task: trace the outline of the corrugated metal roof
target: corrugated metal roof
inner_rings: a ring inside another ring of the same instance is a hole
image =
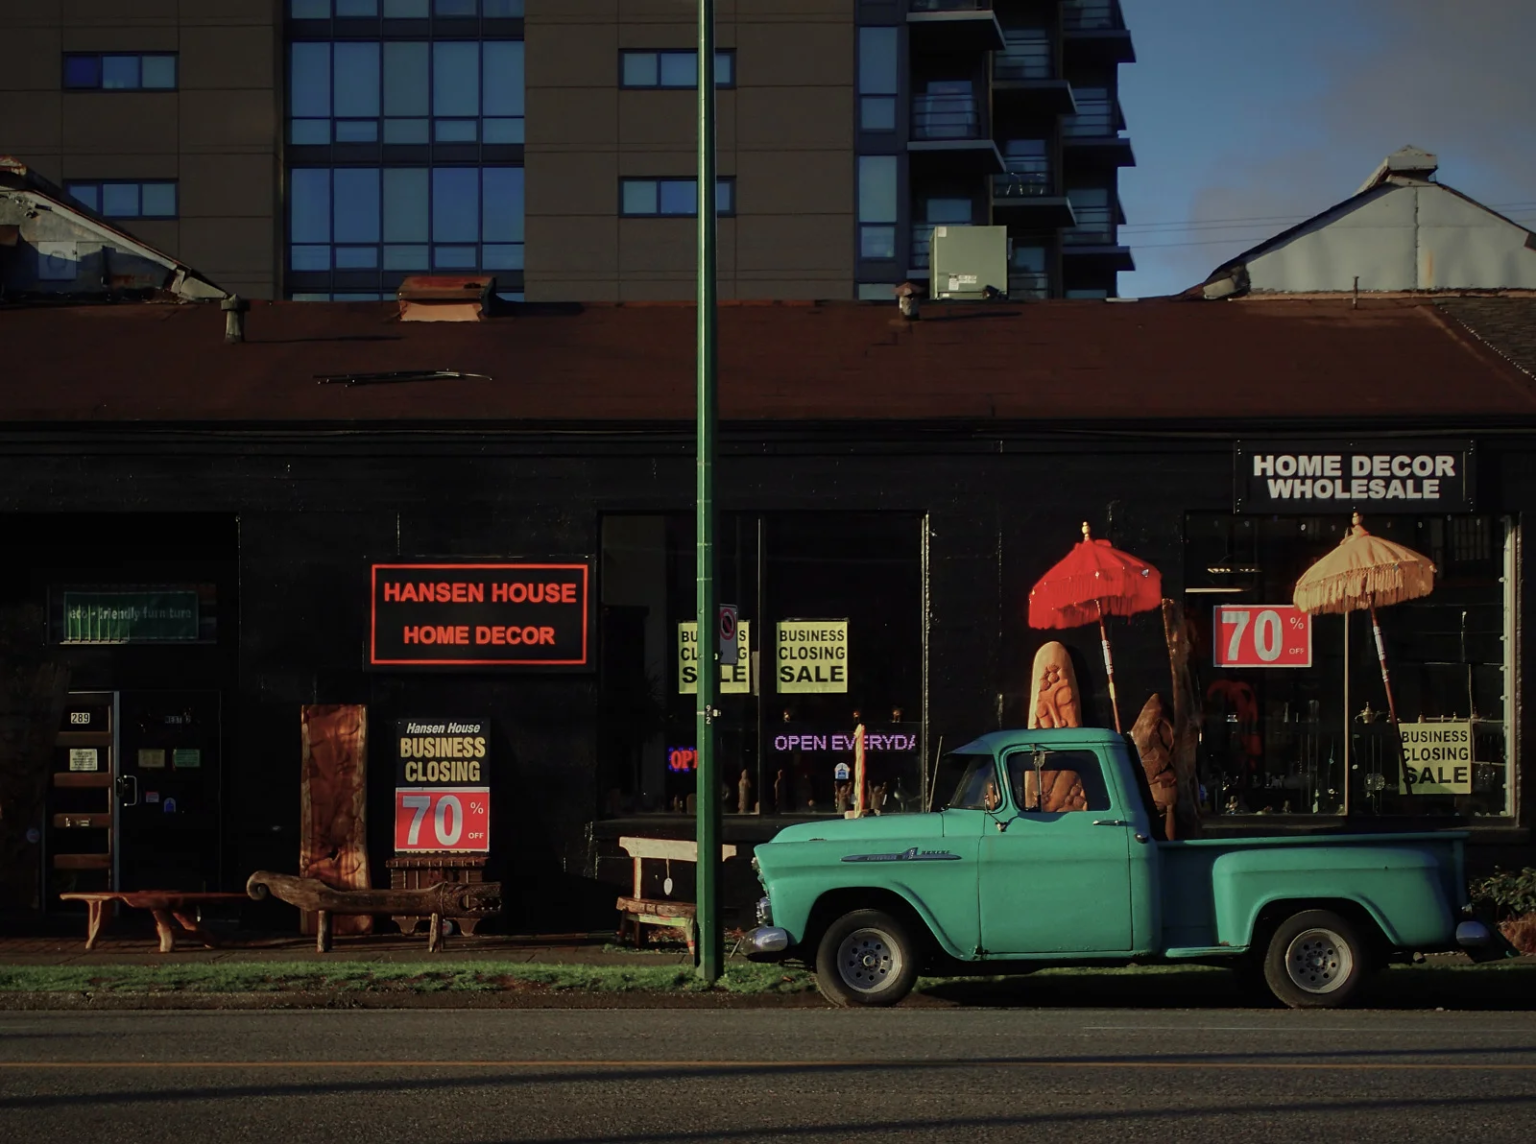
[[[892,307],[846,303],[725,306],[720,319],[721,411],[730,420],[980,420],[1132,422],[1158,420],[1534,418],[1536,384],[1427,301],[1366,301],[1356,309],[1339,299],[1254,301],[1222,307],[1168,300],[1121,304],[1074,302],[925,307],[923,320],[908,326]],[[256,303],[247,315],[245,344],[225,345],[222,313],[213,305],[142,305],[0,308],[0,338],[8,366],[0,377],[0,416],[9,422],[688,421],[694,413],[695,310],[689,305],[612,305],[522,310],[474,324],[403,324],[393,303]],[[350,387],[317,384],[317,375],[449,370],[488,375],[488,380],[444,380]]]

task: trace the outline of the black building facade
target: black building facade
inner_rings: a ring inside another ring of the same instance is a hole
[[[1523,425],[1536,400],[1509,387],[1516,370],[1488,356],[1449,391],[1385,380],[1298,417],[1273,412],[1307,393],[1164,392],[1147,416],[1130,416],[1113,394],[1013,383],[980,415],[974,393],[859,384],[830,415],[804,416],[803,396],[763,393],[732,403],[730,369],[718,473],[721,600],[738,604],[746,653],[723,692],[726,839],[750,844],[797,817],[837,813],[837,773],[862,722],[887,811],[921,806],[935,755],[996,727],[1024,725],[1035,650],[1058,637],[1073,655],[1088,724],[1111,718],[1096,629],[1038,632],[1025,622],[1029,587],[1078,540],[1081,525],[1155,565],[1191,622],[1202,711],[1201,803],[1209,832],[1470,829],[1475,866],[1530,861],[1528,717],[1519,696],[1530,588],[1521,559],[1521,520],[1536,503],[1536,449]],[[692,436],[661,395],[644,399],[666,416],[640,418],[625,401],[569,418],[462,415],[478,397],[433,381],[355,398],[415,410],[349,419],[264,415],[260,397],[232,382],[231,408],[214,416],[83,419],[94,399],[63,393],[69,413],[44,422],[16,394],[0,447],[0,523],[8,556],[0,584],[10,657],[68,663],[74,711],[115,702],[117,777],[135,779],[134,803],[119,808],[115,870],[91,871],[56,864],[73,836],[55,824],[89,793],[61,787],[37,838],[48,894],[88,878],[237,890],[253,869],[291,870],[298,859],[300,709],[313,704],[365,704],[370,748],[366,831],[376,879],[395,847],[396,740],[401,723],[488,725],[489,870],[509,887],[509,928],[547,930],[609,922],[619,834],[691,834],[692,776]],[[1371,531],[1427,554],[1439,569],[1434,593],[1379,613],[1402,726],[1468,725],[1473,744],[1468,775],[1409,779],[1391,730],[1368,618],[1312,617],[1304,656],[1286,610],[1297,575],[1339,543],[1357,506]],[[1155,613],[1110,621],[1125,722],[1171,678],[1162,622]],[[455,583],[580,605],[549,620],[498,620],[461,587],[463,624],[452,611]],[[152,616],[146,639],[81,626],[115,617],[105,599]],[[1261,505],[1271,472],[1256,456],[1320,483]],[[1332,345],[1300,346],[1297,370],[1343,376]],[[1190,344],[1140,368],[1204,370],[1207,351]],[[379,649],[380,624],[398,622],[419,661]],[[839,678],[794,647],[839,644]],[[444,346],[485,340],[479,327],[431,329]],[[886,314],[844,308],[881,345]],[[1385,476],[1350,476],[1355,457],[1385,457]],[[305,393],[261,363],[251,383]],[[1451,458],[1429,497],[1421,458]],[[1394,393],[1403,411],[1389,420],[1360,411]],[[222,360],[215,352],[176,368],[192,380]],[[1039,326],[1036,309],[975,326]],[[545,401],[580,403],[579,380]],[[563,641],[578,611],[583,632],[574,652]],[[949,336],[942,320],[908,338]],[[1306,337],[1303,321],[1274,336]]]

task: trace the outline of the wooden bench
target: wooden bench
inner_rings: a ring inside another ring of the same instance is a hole
[[[270,896],[317,914],[316,952],[330,952],[332,945],[331,915],[417,914],[430,917],[428,948],[431,953],[443,948],[443,917],[483,919],[501,911],[501,883],[440,883],[417,889],[338,889],[314,879],[257,871],[249,877],[246,890],[251,899],[262,900]]]
[[[186,935],[194,938],[207,948],[217,948],[218,941],[201,929],[196,918],[196,911],[205,904],[244,901],[246,895],[234,893],[198,892],[146,890],[142,891],[68,892],[59,894],[60,900],[85,902],[88,909],[88,929],[85,949],[94,950],[104,923],[108,907],[116,904],[148,910],[154,919],[159,941],[159,952],[168,953],[174,951],[177,926]]]
[[[636,837],[621,837],[618,844],[633,860],[633,895],[618,898],[616,905],[620,915],[618,937],[621,942],[627,938],[626,926],[631,926],[634,945],[644,945],[643,925],[650,925],[681,930],[691,955],[696,952],[696,903],[644,897],[644,863],[646,859],[696,864],[698,852],[695,841]],[[736,845],[722,845],[721,861],[734,857],[738,851]]]

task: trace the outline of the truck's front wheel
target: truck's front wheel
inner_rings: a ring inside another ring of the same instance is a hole
[[[1264,961],[1264,976],[1271,991],[1280,1001],[1293,1008],[1337,1008],[1350,1002],[1367,972],[1367,951],[1356,926],[1346,918],[1325,910],[1306,910],[1284,920],[1273,933]]]
[[[919,971],[916,946],[906,925],[882,911],[863,908],[840,917],[825,931],[818,947],[816,963],[818,989],[828,1000],[839,1006],[885,1006],[897,1004],[913,989]]]

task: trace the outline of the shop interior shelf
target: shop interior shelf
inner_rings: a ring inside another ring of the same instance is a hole
[[[108,852],[98,854],[57,854],[53,856],[52,862],[54,869],[67,870],[105,870],[111,868],[112,856]]]
[[[114,780],[111,771],[101,771],[99,772],[54,772],[53,777],[53,785],[57,788],[109,788]]]
[[[95,829],[109,829],[113,826],[111,813],[58,813],[52,816],[52,826],[57,829],[72,829],[76,828]]]
[[[86,747],[90,746],[111,747],[114,740],[112,731],[97,732],[93,731],[62,731],[57,734],[56,743],[57,747]]]

